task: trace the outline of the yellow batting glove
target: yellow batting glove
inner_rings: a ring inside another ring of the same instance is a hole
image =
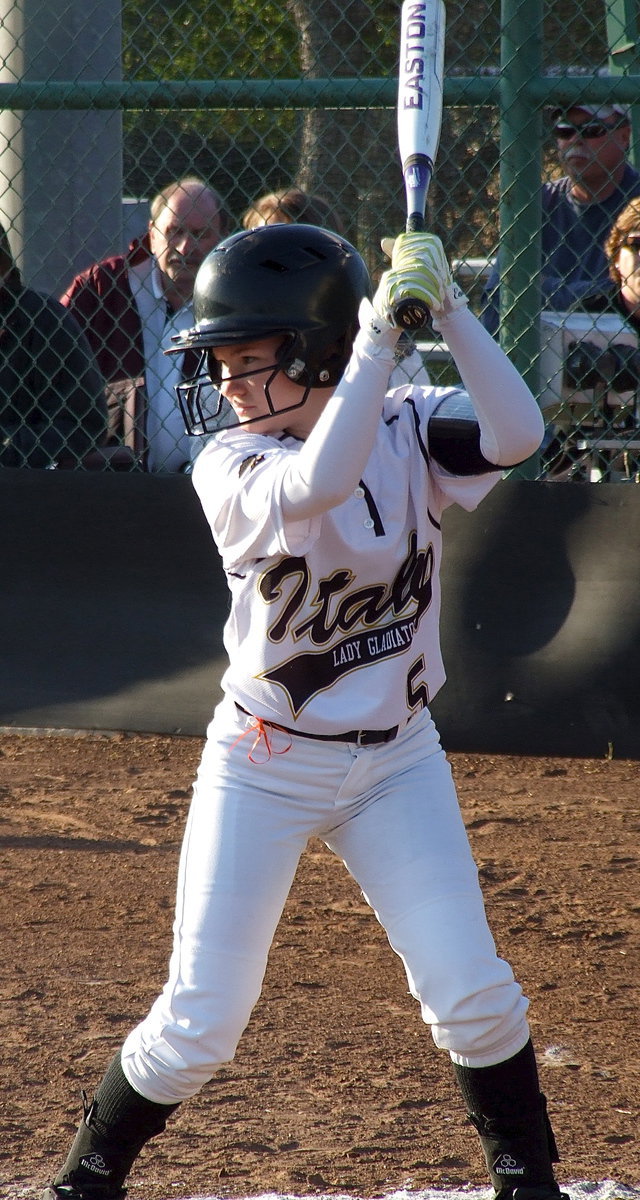
[[[407,298],[419,299],[427,305],[434,317],[444,316],[467,304],[467,298],[454,280],[440,239],[429,233],[411,233],[399,235],[395,240],[384,238],[381,247],[391,258],[391,269],[384,273],[373,301],[374,308],[388,320],[392,319],[393,311],[399,302]]]

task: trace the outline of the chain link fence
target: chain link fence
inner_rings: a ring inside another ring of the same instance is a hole
[[[214,192],[214,212],[177,222],[193,266],[215,239],[239,228],[258,197],[294,186],[324,202],[324,222],[343,232],[361,251],[375,279],[383,267],[380,238],[404,227],[404,200],[396,146],[395,99],[399,5],[388,0],[243,0],[21,0],[0,0],[0,218],[8,239],[1,247],[0,466],[181,470],[193,453],[175,424],[174,374],[186,364],[158,367],[165,339],[190,317],[183,287],[165,329],[166,300],[150,254],[176,234],[151,218],[151,203],[173,180],[198,179]],[[442,239],[476,313],[482,314],[484,287],[499,250],[501,282],[496,332],[543,405],[548,427],[544,447],[527,473],[533,478],[619,481],[640,479],[638,327],[610,290],[600,309],[546,304],[541,286],[540,183],[563,175],[562,144],[553,136],[554,108],[571,116],[578,103],[632,105],[627,160],[633,163],[638,72],[635,47],[636,0],[567,0],[561,5],[534,0],[447,1],[445,108],[439,158],[429,197],[429,225]],[[426,338],[418,347],[433,382],[456,379],[446,346]],[[164,452],[149,456],[151,394],[165,390],[154,419],[164,438]],[[110,259],[108,285],[90,269]],[[598,146],[574,132],[569,140],[596,150]]]

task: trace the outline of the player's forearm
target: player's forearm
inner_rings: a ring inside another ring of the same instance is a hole
[[[389,345],[374,345],[367,333],[362,330],[357,336],[350,361],[341,380],[299,453],[289,467],[283,485],[283,512],[287,519],[306,519],[320,514],[344,502],[358,485],[373,448],[390,375],[394,365],[393,345],[397,339],[397,331],[390,331]]]
[[[539,408],[530,390],[515,367],[476,317],[465,307],[433,324],[444,337],[451,352],[463,383],[472,401],[481,431],[480,447],[485,458],[497,466],[511,466],[526,459],[538,449],[544,433],[544,422]]]

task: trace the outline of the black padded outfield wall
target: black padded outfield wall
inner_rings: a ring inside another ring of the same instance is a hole
[[[24,728],[95,729],[202,735],[220,692],[224,658],[222,631],[228,608],[226,583],[189,477],[0,470],[0,726]],[[472,515],[453,508],[445,514],[442,637],[448,681],[432,706],[446,748],[456,751],[640,758],[640,489],[632,484],[546,483],[506,479]]]
[[[501,753],[640,758],[640,488],[632,484],[533,483],[507,480],[501,483],[473,515],[455,509],[445,514],[447,562],[443,577],[443,646],[449,681],[433,703],[433,710],[447,748]]]
[[[0,629],[0,724],[19,726],[120,729],[132,731],[202,733],[217,697],[223,663],[222,632],[227,606],[226,587],[211,537],[189,477],[177,475],[114,474],[44,471],[0,471],[0,535],[2,582]]]

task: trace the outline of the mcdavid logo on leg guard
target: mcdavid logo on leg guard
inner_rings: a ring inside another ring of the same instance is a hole
[[[526,1172],[526,1165],[518,1160],[507,1152],[503,1152],[498,1156],[493,1165],[493,1170],[497,1175],[514,1176],[523,1176]]]
[[[101,1155],[96,1152],[90,1155],[81,1157],[80,1162],[80,1166],[95,1174],[101,1175],[107,1177],[112,1173],[110,1169]]]

